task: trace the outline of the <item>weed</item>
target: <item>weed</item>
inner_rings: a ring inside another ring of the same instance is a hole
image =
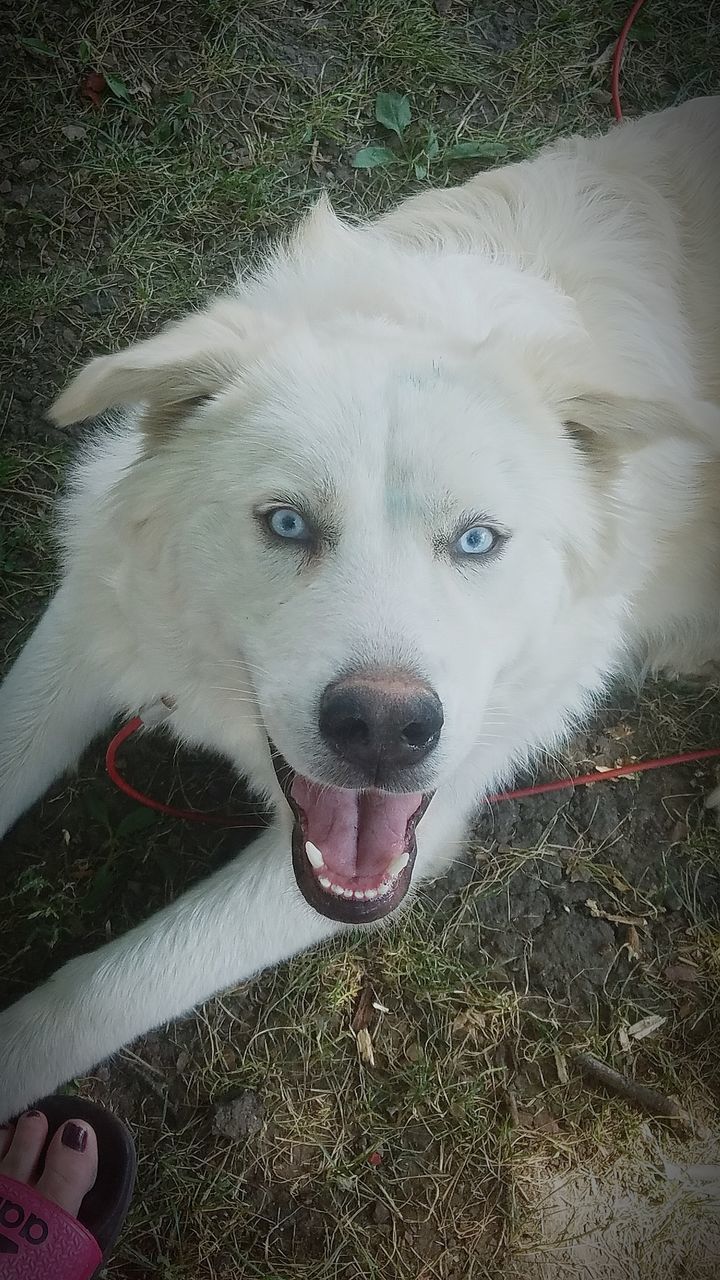
[[[397,93],[378,93],[375,105],[375,119],[397,137],[398,143],[395,147],[371,145],[359,149],[352,158],[353,168],[368,170],[379,168],[402,167],[412,172],[418,181],[429,180],[433,164],[448,166],[453,162],[463,162],[480,159],[491,162],[503,159],[508,153],[508,147],[500,141],[484,138],[469,139],[441,144],[432,125],[411,127],[413,120],[409,99]]]

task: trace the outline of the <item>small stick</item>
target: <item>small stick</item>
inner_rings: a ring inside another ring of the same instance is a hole
[[[673,1119],[692,1129],[693,1123],[689,1115],[676,1101],[649,1087],[637,1083],[594,1056],[583,1052],[574,1052],[572,1056],[584,1074],[610,1091],[623,1097],[648,1113],[665,1118]]]
[[[519,1127],[519,1116],[516,1097],[512,1088],[508,1086],[505,1091],[505,1100],[510,1121],[513,1128]]]

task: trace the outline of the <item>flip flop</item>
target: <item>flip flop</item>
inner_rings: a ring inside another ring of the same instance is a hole
[[[65,1121],[75,1118],[84,1120],[96,1131],[98,1150],[98,1174],[94,1185],[84,1198],[77,1219],[45,1198],[36,1189],[0,1173],[0,1280],[91,1280],[106,1260],[115,1244],[130,1205],[136,1172],[136,1156],[132,1137],[122,1122],[98,1105],[75,1097],[59,1095],[43,1099],[34,1105],[48,1117],[48,1137],[41,1156],[40,1173],[50,1139]]]

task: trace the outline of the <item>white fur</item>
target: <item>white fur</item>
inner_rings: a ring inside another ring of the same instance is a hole
[[[311,911],[296,889],[290,862],[290,817],[270,767],[268,732],[297,771],[323,781],[329,766],[315,728],[321,689],[353,660],[409,662],[422,670],[443,699],[446,726],[427,778],[437,792],[418,830],[417,879],[437,872],[453,854],[479,801],[537,749],[554,745],[585,717],[613,675],[655,665],[692,668],[718,656],[720,370],[719,99],[708,99],[613,129],[604,139],[564,141],[525,163],[476,178],[461,188],[419,195],[377,222],[355,227],[340,223],[323,204],[255,277],[209,308],[124,353],[92,361],[53,408],[56,420],[68,423],[120,405],[133,407],[85,448],[63,514],[65,565],[61,589],[0,690],[0,835],[116,716],[170,694],[176,701],[170,724],[180,740],[218,750],[276,807],[275,821],[248,853],[127,936],[66,966],[49,982],[0,1016],[0,1118],[13,1113],[149,1029],[341,928]],[[308,568],[258,535],[255,504],[290,495],[316,504],[336,526],[337,545]],[[512,533],[502,558],[464,569],[436,551],[436,541],[464,511],[490,514]]]

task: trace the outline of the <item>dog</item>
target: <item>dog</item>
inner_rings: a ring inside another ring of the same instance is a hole
[[[720,627],[720,343],[720,98],[707,98],[612,128],[606,136],[560,140],[531,159],[474,178],[461,187],[419,193],[375,221],[350,225],[321,203],[257,270],[207,307],[120,353],[94,359],[78,373],[50,411],[59,425],[111,414],[83,450],[61,509],[62,575],[59,589],[0,690],[0,835],[27,809],[117,715],[142,711],[149,724],[162,698],[167,727],[179,740],[223,754],[273,811],[272,823],[241,856],[129,934],[64,966],[50,981],[0,1014],[0,1114],[7,1117],[152,1029],[218,992],[340,932],[374,925],[410,902],[414,883],[439,873],[459,848],[479,803],[542,750],[556,747],[589,716],[611,681],[653,670],[693,672],[718,658]]]

